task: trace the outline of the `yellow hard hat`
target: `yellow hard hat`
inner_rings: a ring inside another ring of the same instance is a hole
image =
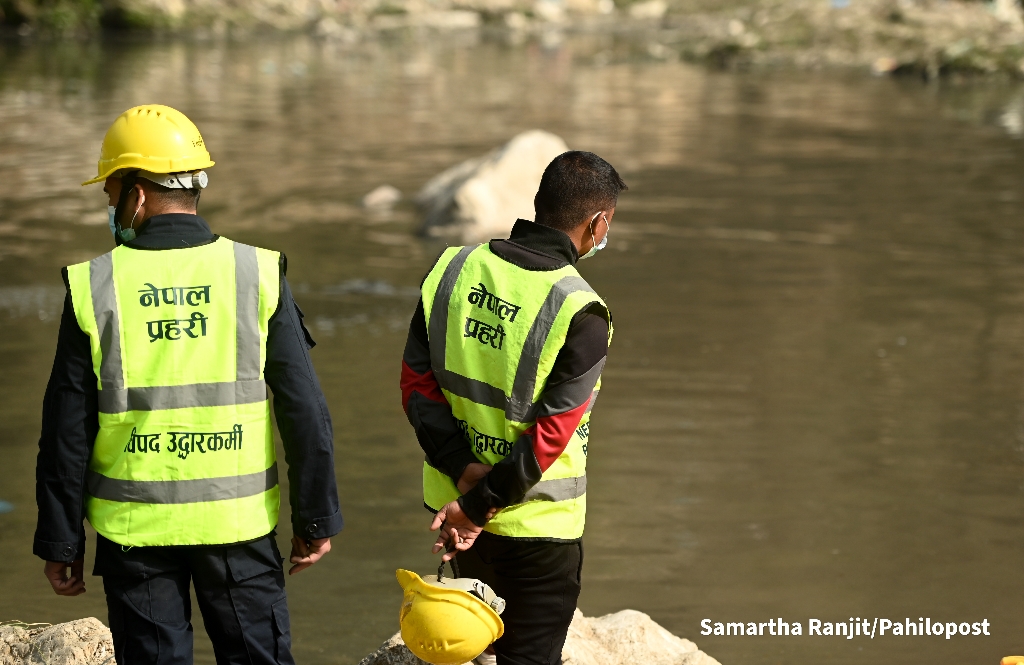
[[[214,165],[198,129],[184,114],[170,107],[159,105],[144,105],[127,110],[115,119],[104,138],[97,167],[97,177],[84,182],[82,186],[104,181],[108,177],[126,169],[137,169],[159,174],[166,174],[200,170]]]
[[[405,593],[400,614],[401,636],[409,650],[419,658],[433,665],[460,665],[474,659],[503,634],[503,623],[498,614],[504,609],[504,601],[496,597],[487,585],[472,579],[436,579],[432,574],[425,579],[410,571],[398,569],[396,576]]]

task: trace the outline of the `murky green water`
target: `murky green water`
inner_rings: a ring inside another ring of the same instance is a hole
[[[1024,147],[1020,141],[1022,92],[1008,83],[922,84],[833,74],[728,74],[632,56],[643,49],[600,36],[514,45],[462,36],[429,35],[349,46],[300,39],[226,44],[0,46],[0,497],[15,509],[0,516],[0,619],[53,622],[106,613],[99,578],[76,600],[53,596],[30,549],[35,520],[33,474],[42,395],[52,360],[63,290],[58,268],[109,250],[103,194],[78,186],[93,170],[100,138],[114,115],[138,103],[167,103],[194,117],[218,162],[200,210],[220,234],[287,252],[289,275],[319,345],[313,354],[335,419],[338,479],[348,526],[323,564],[288,581],[296,653],[303,663],[353,663],[396,630],[399,596],[393,569],[430,567],[428,520],[419,496],[420,453],[398,403],[399,360],[418,282],[441,247],[416,237],[417,213],[405,204],[389,215],[369,214],[357,202],[372,188],[388,182],[409,195],[437,172],[535,126],[561,134],[572,147],[594,150],[619,166],[628,183],[608,249],[581,269],[615,311],[616,334],[594,423],[582,609],[589,615],[638,608],[725,663],[988,663],[1024,649],[1021,608],[1024,544]],[[925,616],[944,621],[991,621],[993,636],[954,638],[700,637],[700,621],[762,621]],[[213,662],[203,636],[198,661]]]

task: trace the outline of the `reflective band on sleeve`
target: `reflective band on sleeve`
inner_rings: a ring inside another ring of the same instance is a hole
[[[251,246],[233,242],[235,265],[236,291],[236,377],[238,381],[249,381],[258,379],[260,374],[260,336],[258,316],[259,312],[259,270],[256,249]]]
[[[527,422],[532,405],[540,359],[545,343],[563,304],[570,294],[579,291],[596,292],[580,277],[572,275],[563,278],[553,285],[529,331],[523,347],[505,417],[510,421]]]
[[[450,300],[459,275],[470,253],[481,245],[463,247],[449,263],[442,276],[435,292],[428,329],[428,336],[432,369],[439,382],[445,368],[447,319]]]
[[[89,262],[90,286],[101,351],[100,378],[102,390],[120,390],[124,388],[124,376],[122,368],[122,358],[118,311],[114,287],[113,276],[112,253],[109,252]]]
[[[86,477],[87,492],[92,497],[110,501],[153,504],[184,504],[236,499],[260,494],[278,485],[278,470],[276,464],[264,471],[243,475],[201,479],[145,481],[113,479],[89,470]]]
[[[600,391],[596,390],[592,392],[592,393],[587,406],[585,413],[589,413],[592,412]]]
[[[174,386],[159,386],[130,388],[126,390],[98,390],[98,406],[101,413],[111,414],[122,413],[129,411],[155,411],[167,409],[224,406],[262,402],[267,399],[266,383],[262,380],[193,384]]]
[[[584,495],[587,490],[587,476],[583,476],[540,481],[526,493],[520,503],[537,500],[557,502],[574,499]]]

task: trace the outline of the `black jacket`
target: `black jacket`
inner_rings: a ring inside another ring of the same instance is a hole
[[[39,514],[32,552],[44,560],[70,562],[84,556],[83,498],[85,474],[98,428],[97,380],[94,374],[88,335],[78,326],[69,290],[65,300],[54,363],[44,398],[42,425],[37,464],[37,503]],[[272,392],[274,411],[284,446],[289,478],[293,532],[307,539],[331,537],[343,527],[334,473],[332,421],[308,352],[315,344],[302,322],[302,314],[294,300],[285,277],[286,261],[282,254],[279,307],[269,322],[265,372],[265,379]],[[201,216],[185,214],[156,215],[138,228],[138,237],[127,245],[135,249],[170,250],[207,244],[217,239]],[[66,268],[62,273],[66,287],[68,282]]]

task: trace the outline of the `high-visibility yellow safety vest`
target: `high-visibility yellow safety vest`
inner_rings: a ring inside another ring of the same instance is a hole
[[[609,342],[612,333],[607,306],[571,265],[552,271],[530,271],[514,265],[493,254],[487,245],[448,248],[422,284],[422,297],[427,325],[432,370],[473,453],[480,462],[493,465],[508,455],[519,436],[536,422],[538,404],[557,355],[563,345],[573,316],[595,302],[603,307],[609,322]],[[519,504],[501,509],[484,529],[507,537],[573,540],[583,536],[586,506],[586,458],[592,397],[588,408],[565,450],[544,473]],[[427,462],[423,466],[424,504],[436,511],[460,495],[452,479]]]
[[[268,534],[277,523],[279,507],[278,477],[264,370],[269,319],[277,308],[279,297],[279,253],[220,239],[203,246],[163,251],[148,251],[121,246],[91,261],[68,267],[69,284],[78,325],[88,334],[98,387],[99,427],[87,473],[85,506],[88,520],[104,537],[125,546],[219,544],[250,540]]]

